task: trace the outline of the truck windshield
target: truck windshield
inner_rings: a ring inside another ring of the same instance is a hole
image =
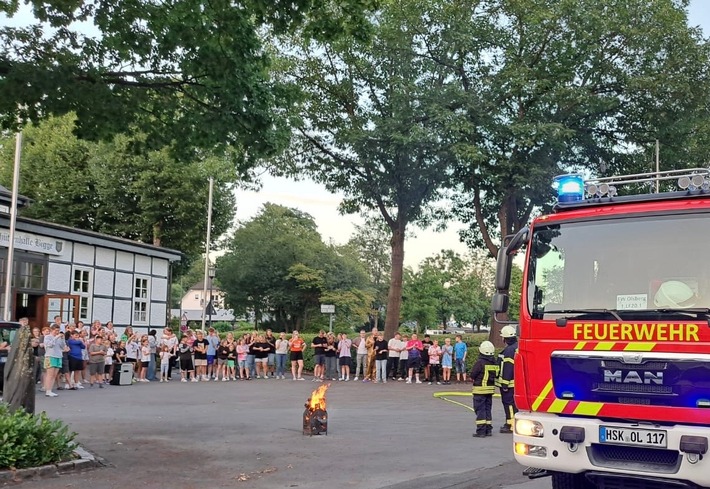
[[[573,222],[535,227],[529,255],[527,308],[532,317],[540,319],[582,314],[614,320],[618,316],[626,320],[647,318],[649,313],[700,313],[710,308],[710,269],[705,258],[710,242],[710,214],[695,213],[669,216],[634,216],[596,221]]]

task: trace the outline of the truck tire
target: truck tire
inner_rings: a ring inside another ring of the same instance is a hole
[[[594,489],[595,486],[590,483],[583,474],[556,473],[552,473],[552,489]]]

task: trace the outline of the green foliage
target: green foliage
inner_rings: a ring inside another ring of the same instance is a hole
[[[175,144],[174,149],[188,155],[196,148],[236,147],[235,159],[256,158],[278,150],[289,132],[278,108],[288,106],[293,94],[289,88],[270,79],[271,59],[262,39],[302,27],[311,37],[329,39],[347,34],[362,38],[367,37],[366,12],[375,6],[374,0],[319,1],[299,0],[280,2],[253,0],[236,3],[228,1],[183,0],[179,2],[156,2],[131,0],[51,2],[29,0],[30,26],[4,26],[0,32],[0,128],[16,128],[17,120],[37,122],[51,114],[61,115],[73,110],[78,116],[78,133],[86,137],[103,137],[132,130],[145,134],[152,147],[159,148]],[[17,12],[18,2],[0,2],[0,12],[11,17]]]
[[[239,227],[227,244],[228,252],[217,260],[217,276],[229,306],[239,314],[253,311],[260,322],[265,314],[273,319],[267,323],[276,331],[300,330],[313,331],[328,325],[328,317],[320,313],[320,303],[327,303],[336,305],[336,325],[361,324],[366,319],[372,300],[366,272],[351,249],[324,244],[311,216],[296,210],[267,203],[257,216]]]
[[[52,421],[43,413],[37,416],[29,414],[20,409],[10,414],[7,404],[0,403],[0,469],[34,467],[59,462],[68,458],[76,446],[74,439],[76,434],[69,431],[68,427],[58,420]]]
[[[191,258],[197,257],[203,249],[206,227],[194,224],[203,222],[207,213],[208,176],[215,176],[212,235],[218,236],[226,231],[234,215],[234,200],[233,189],[238,177],[225,158],[195,155],[189,161],[173,158],[168,148],[157,151],[146,150],[141,137],[118,136],[111,142],[93,143],[77,139],[73,133],[75,118],[72,114],[61,117],[52,117],[37,126],[29,126],[24,131],[20,192],[34,201],[21,215],[180,250]],[[14,144],[11,138],[0,139],[0,183],[11,187]]]
[[[410,270],[405,274],[402,315],[402,321],[416,321],[420,331],[430,327],[443,326],[453,317],[458,323],[484,324],[488,321],[493,273],[492,263],[483,257],[472,255],[468,257],[462,257],[450,250],[444,250],[439,254],[423,261],[417,272]]]
[[[216,322],[212,324],[212,327],[219,333],[225,333],[234,331],[232,324],[230,322],[222,321],[220,322]]]

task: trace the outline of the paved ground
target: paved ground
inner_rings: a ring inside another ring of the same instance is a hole
[[[64,392],[56,398],[37,397],[37,411],[45,410],[50,417],[64,420],[77,432],[81,445],[106,460],[107,468],[22,484],[22,488],[112,488],[129,489],[226,487],[251,489],[274,488],[378,488],[401,489],[474,488],[549,489],[549,479],[529,481],[521,475],[522,467],[513,461],[510,436],[498,434],[486,439],[472,439],[474,419],[469,397],[451,397],[461,405],[433,398],[432,393],[445,390],[470,391],[468,386],[405,385],[401,381],[385,385],[333,382],[327,396],[329,419],[329,436],[308,437],[302,435],[302,416],[306,399],[318,383],[268,379],[245,382],[183,384],[178,382],[141,384],[131,386]],[[494,403],[494,423],[497,429],[504,417],[498,398]]]

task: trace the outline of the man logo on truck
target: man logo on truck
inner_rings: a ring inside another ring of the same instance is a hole
[[[604,383],[644,384],[648,385],[652,384],[663,385],[663,372],[637,371],[632,370],[628,371],[616,370],[610,370],[604,369]]]

